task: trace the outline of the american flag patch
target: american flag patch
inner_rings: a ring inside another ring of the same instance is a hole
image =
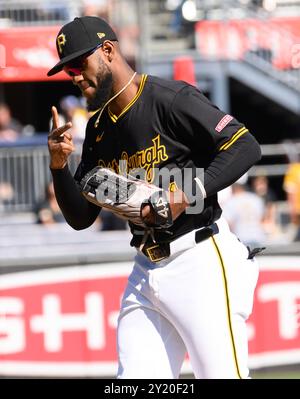
[[[220,133],[228,124],[233,118],[231,115],[227,114],[221,119],[221,120],[215,128],[216,131]]]

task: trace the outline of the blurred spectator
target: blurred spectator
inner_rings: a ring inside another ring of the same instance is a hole
[[[83,140],[85,136],[85,131],[86,127],[89,117],[88,113],[81,103],[79,99],[73,95],[69,95],[62,98],[59,104],[61,113],[59,115],[59,123],[60,125],[64,124],[68,122],[72,122],[72,128],[69,130],[72,135],[74,140]],[[49,123],[52,124],[52,118]]]
[[[7,104],[3,103],[0,103],[0,142],[12,142],[17,140],[21,133],[23,128],[21,124],[17,120],[12,117],[10,109]]]
[[[224,189],[219,191],[218,194],[218,202],[222,209],[225,204],[232,196],[232,188],[233,187],[229,186]]]
[[[231,185],[222,190],[221,189],[218,193],[218,201],[222,209],[227,201],[232,197],[232,185]],[[248,181],[248,174],[247,172],[239,178],[236,182],[237,184],[246,185]]]
[[[171,20],[170,27],[173,33],[177,36],[179,36],[184,33],[183,24],[184,26],[184,20],[182,14],[182,7],[185,2],[185,0],[167,0],[166,3],[166,8],[173,11],[173,15]]]
[[[75,139],[84,139],[85,135],[85,131],[88,119],[88,114],[86,110],[82,106],[78,98],[70,95],[62,98],[60,102],[60,107],[66,122],[71,121],[72,125],[71,133]]]
[[[293,241],[300,241],[300,162],[294,162],[290,164],[290,165],[284,177],[283,187],[287,195],[287,199],[289,207],[289,211],[290,219],[296,228],[296,234]]]
[[[57,21],[59,20],[66,21],[70,19],[70,13],[69,11],[70,7],[60,0],[42,0],[38,5],[36,12],[37,12],[37,19],[39,20],[50,21],[54,20]]]
[[[35,212],[36,214],[36,222],[39,224],[44,224],[65,223],[64,217],[62,214],[55,197],[53,182],[48,183],[45,189],[45,195],[43,199],[37,204]]]
[[[0,182],[0,210],[2,210],[6,204],[13,200],[14,196],[14,190],[11,184],[7,182]]]
[[[278,227],[276,223],[276,198],[275,194],[269,186],[269,182],[267,177],[263,175],[257,176],[253,179],[251,184],[253,192],[257,194],[263,201],[265,206],[265,212],[262,223],[263,223],[265,231],[271,236],[278,232]]]
[[[118,217],[111,212],[102,208],[101,212],[100,213],[100,224],[101,222],[100,229],[101,231],[118,230],[126,230],[127,228],[127,222],[124,220]]]
[[[191,48],[195,48],[195,25],[198,21],[203,20],[207,18],[207,14],[209,7],[205,4],[203,4],[203,0],[166,0],[165,7],[170,11],[172,11],[172,17],[170,23],[170,27],[171,31],[175,37],[187,39]]]
[[[265,243],[265,233],[262,222],[265,212],[264,202],[259,196],[254,193],[248,192],[244,184],[236,183],[232,185],[232,196],[225,203],[223,207],[223,214],[230,226],[232,230],[243,243],[253,249],[254,247],[261,246]]]
[[[106,0],[83,0],[82,4],[83,10],[82,14],[86,16],[95,16],[108,20],[110,19],[110,10],[112,1]]]
[[[136,4],[136,2],[131,0],[121,0],[123,1],[118,3],[114,7],[116,10],[116,12],[110,12],[110,23],[115,27],[117,27],[116,31],[118,36],[119,43],[123,53],[129,61],[134,62],[134,61],[138,54],[138,42],[141,38],[139,28],[138,14]]]

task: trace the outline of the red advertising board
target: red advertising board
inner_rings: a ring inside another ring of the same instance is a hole
[[[120,301],[131,267],[131,263],[62,268],[33,271],[2,275],[0,281],[0,375],[67,376],[109,376],[116,374],[116,327]],[[282,258],[260,257],[261,271],[255,296],[254,311],[248,323],[249,335],[250,368],[283,364],[300,363],[300,333],[299,329],[300,301],[300,257],[286,257]],[[187,360],[183,371],[191,371]]]
[[[260,257],[261,270],[258,283],[255,294],[255,298],[253,312],[248,321],[249,333],[248,337],[249,341],[250,366],[254,367],[282,365],[287,364],[300,363],[300,257]]]
[[[266,20],[254,19],[246,19],[221,21],[209,20],[199,21],[195,27],[196,46],[201,55],[207,58],[214,59],[227,59],[236,60],[243,59],[248,52],[260,54],[265,58],[269,58],[275,68],[282,69],[299,68],[300,21],[300,17],[282,17],[280,18],[271,18]]]
[[[23,27],[4,29],[0,29],[0,82],[32,81],[59,80],[69,79],[66,74],[60,73],[51,77],[47,77],[47,73],[58,61],[58,57],[55,44],[56,40],[56,36],[60,28],[56,26],[46,27]]]
[[[108,375],[115,372],[116,362],[116,351],[115,332],[121,296],[125,286],[129,270],[124,264],[120,267],[112,265],[104,266],[90,266],[20,273],[15,275],[2,276],[0,283],[0,374],[17,370],[21,373],[37,374],[82,375],[93,373],[93,368],[100,374]]]

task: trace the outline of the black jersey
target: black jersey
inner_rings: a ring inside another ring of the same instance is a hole
[[[108,108],[103,112],[97,128],[95,124],[99,113],[97,113],[89,120],[86,131],[86,136],[83,146],[82,158],[74,177],[78,181],[96,165],[114,169],[119,174],[120,160],[122,165],[126,164],[128,173],[137,168],[143,168],[146,172],[147,181],[157,184],[155,174],[153,170],[165,167],[171,169],[175,167],[181,170],[185,168],[202,168],[206,169],[218,151],[225,151],[237,140],[247,132],[246,128],[233,117],[223,112],[210,102],[197,88],[181,81],[169,81],[156,77],[143,75],[137,94],[119,116],[114,115]],[[196,214],[181,214],[166,234],[159,234],[157,240],[165,241],[166,237],[175,238],[193,229],[208,225],[220,217],[221,211],[217,201],[217,193],[205,199],[203,212]],[[138,227],[131,225],[131,230],[136,238],[141,237]]]

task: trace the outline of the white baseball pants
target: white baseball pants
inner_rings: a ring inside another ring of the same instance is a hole
[[[246,321],[252,310],[254,290],[258,279],[258,268],[257,261],[248,259],[248,250],[230,231],[225,220],[221,219],[217,222],[219,229],[219,233],[197,244],[195,242],[195,231],[189,233],[171,243],[171,257],[160,262],[153,263],[139,251],[123,297],[118,324],[118,351],[119,361],[118,378],[162,378],[166,379],[178,378],[187,351],[196,378],[213,379],[223,379],[248,378],[249,372],[247,364],[248,352]]]

